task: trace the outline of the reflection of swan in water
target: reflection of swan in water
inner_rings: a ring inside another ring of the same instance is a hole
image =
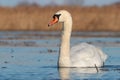
[[[73,79],[74,77],[77,78],[74,76],[78,76],[76,77],[80,79],[85,78],[91,78],[91,76],[95,76],[97,72],[96,69],[97,68],[59,68],[59,73],[61,80],[70,80],[72,76]],[[102,77],[100,76],[104,74],[102,73],[103,74],[99,74],[99,77]],[[100,69],[99,72],[102,72]]]
[[[58,22],[62,22],[63,24],[63,28],[62,35],[61,44],[59,57],[58,66],[61,67],[93,67],[97,66],[95,67],[99,67],[103,66],[103,64],[107,58],[107,55],[102,52],[103,51],[98,48],[92,45],[85,43],[81,43],[71,48],[71,51],[70,48],[70,39],[72,27],[72,18],[70,14],[70,13],[65,10],[61,10],[59,11],[58,12],[54,14],[53,19],[48,25],[49,26],[54,24]]]

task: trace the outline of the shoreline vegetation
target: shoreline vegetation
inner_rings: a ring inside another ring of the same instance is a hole
[[[61,28],[60,26],[63,24],[57,24],[52,27],[49,27],[47,26],[49,21],[51,20],[54,13],[59,10],[64,9],[68,10],[71,14],[73,18],[73,31],[110,31],[119,32],[120,30],[120,4],[114,4],[112,5],[100,7],[94,6],[90,7],[74,6],[48,6],[44,7],[33,5],[29,6],[25,6],[7,7],[0,7],[0,29],[1,31],[12,30],[30,30],[47,31],[53,31],[60,30]]]

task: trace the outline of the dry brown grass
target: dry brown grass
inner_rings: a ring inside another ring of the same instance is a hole
[[[67,6],[57,7],[47,7],[29,6],[21,6],[13,8],[4,7],[0,7],[0,30],[43,30],[47,31],[58,30],[61,28],[56,26],[60,26],[62,24],[57,24],[53,26],[55,26],[53,30],[53,28],[48,28],[47,26],[48,22],[52,19],[52,15],[57,11],[61,9],[65,9],[69,11],[72,15],[73,19],[73,30],[76,31],[120,31],[120,5],[110,5],[112,6],[96,7],[83,7],[73,6],[65,7]]]

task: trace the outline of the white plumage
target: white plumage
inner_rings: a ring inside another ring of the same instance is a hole
[[[71,59],[72,67],[77,67],[75,66],[84,67],[95,67],[95,64],[98,68],[99,67],[103,66],[104,62],[105,61],[107,57],[106,54],[105,54],[98,48],[92,45],[85,43],[79,43],[81,44],[76,45],[71,48],[71,57],[70,55]]]
[[[90,44],[85,43],[81,43],[72,47],[71,49],[70,46],[70,40],[72,28],[72,19],[71,15],[68,11],[64,10],[62,10],[58,11],[58,12],[54,14],[53,19],[48,25],[49,25],[49,26],[54,24],[58,22],[62,22],[63,24],[62,34],[61,43],[60,51],[59,55],[58,64],[59,67],[97,67],[95,66],[99,67],[103,66],[104,63],[107,58],[107,56],[104,52],[103,53],[101,49],[97,48],[97,47]]]

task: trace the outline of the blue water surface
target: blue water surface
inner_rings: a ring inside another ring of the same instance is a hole
[[[120,37],[119,33],[107,32],[88,32],[88,35],[86,34],[87,32],[74,32],[72,35],[71,42],[71,46],[72,46],[81,42],[86,42],[93,45],[98,46],[108,55],[108,58],[106,62],[104,67],[101,68],[100,67],[98,72],[97,73],[96,68],[57,68],[57,63],[59,50],[60,40],[60,33],[58,32],[36,32],[32,31],[28,32],[18,31],[20,32],[2,31],[4,32],[0,32],[0,80],[58,80],[62,79],[79,80],[120,80]]]

